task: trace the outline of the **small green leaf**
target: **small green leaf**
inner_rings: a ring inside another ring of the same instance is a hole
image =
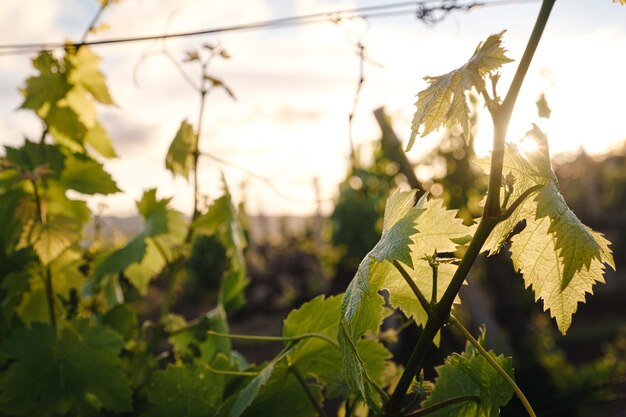
[[[479,44],[469,61],[462,66],[444,75],[424,78],[430,84],[428,88],[418,93],[417,109],[412,122],[412,129],[407,151],[411,149],[418,134],[422,137],[444,125],[460,124],[466,138],[469,138],[469,109],[467,105],[465,93],[473,88],[479,91],[485,90],[485,77],[512,60],[505,56],[505,49],[501,46],[503,31],[497,34],[489,36],[485,42]],[[423,125],[423,131],[418,132]]]
[[[549,119],[552,111],[549,106],[544,93],[542,93],[540,97],[536,103],[538,112],[538,116],[541,118]]]
[[[104,169],[103,165],[94,160],[84,156],[75,155],[74,157],[67,158],[65,162],[65,167],[61,175],[61,183],[67,188],[72,189],[81,193],[90,195],[97,194],[108,194],[115,193],[120,191],[112,177]]]
[[[171,144],[166,157],[166,168],[171,171],[174,175],[180,175],[188,180],[190,172],[194,169],[194,148],[197,140],[195,131],[191,125],[185,119],[182,123]]]

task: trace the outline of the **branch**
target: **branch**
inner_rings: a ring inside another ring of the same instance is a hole
[[[76,45],[76,49],[79,49],[83,45],[84,45],[89,34],[93,31],[104,10],[111,3],[107,2],[101,2],[100,8],[98,10],[90,22],[81,39],[80,43]]]
[[[261,372],[232,371],[222,370],[215,369],[210,366],[206,364],[202,364],[204,365],[202,366],[210,372],[221,375],[233,376],[256,377]]]
[[[500,215],[500,188],[502,179],[502,175],[504,152],[504,145],[509,122],[522,84],[541,38],[553,6],[556,0],[543,0],[541,8],[534,27],[527,45],[510,87],[503,102],[492,115],[494,127],[493,149],[488,190],[489,190],[484,212],[484,216],[491,217],[496,217]]]
[[[424,408],[410,414],[408,414],[404,417],[417,417],[426,415],[446,407],[462,402],[466,402],[470,401],[475,402],[480,402],[480,397],[476,396],[458,396],[440,402]]]
[[[465,337],[503,378],[513,390],[522,403],[527,412],[530,417],[536,417],[536,415],[530,404],[521,390],[514,381],[508,374],[493,358],[471,334],[452,314],[449,318],[449,323],[459,330]]]
[[[290,337],[270,336],[260,336],[236,334],[221,333],[210,330],[206,334],[220,337],[232,339],[252,341],[271,342],[295,342],[310,338],[317,338],[325,341],[334,347],[339,350],[339,346],[337,342],[331,338],[321,333],[306,333],[299,335]],[[181,330],[172,333],[172,334],[181,333],[190,329],[186,327]]]
[[[54,288],[51,273],[50,267],[45,265],[44,269],[45,279],[44,278],[45,286],[46,296],[48,303],[48,310],[50,323],[52,327],[56,327],[55,299],[54,294]]]
[[[430,305],[425,297],[417,286],[413,280],[404,268],[397,260],[393,260],[393,264],[400,273],[411,289],[420,303],[427,315],[430,315],[431,306]]]
[[[544,187],[544,184],[537,184],[528,189],[517,198],[506,210],[500,217],[499,220],[502,221],[507,220],[524,201],[533,193]]]
[[[288,369],[296,378],[299,382],[305,392],[311,403],[320,417],[328,417],[323,408],[311,390],[300,371],[292,364]]]

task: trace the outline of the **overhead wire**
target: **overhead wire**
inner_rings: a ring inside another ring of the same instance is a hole
[[[504,6],[527,3],[535,3],[540,0],[506,0],[458,2],[451,0],[423,0],[399,2],[308,14],[287,17],[192,31],[112,38],[79,42],[43,42],[0,44],[0,56],[27,54],[41,50],[49,50],[62,49],[71,46],[77,47],[82,45],[91,46],[109,45],[168,39],[193,37],[197,36],[266,29],[294,27],[314,24],[327,23],[328,21],[359,18],[368,19],[407,15],[412,14],[419,18],[418,11],[437,11],[466,10],[477,8]]]

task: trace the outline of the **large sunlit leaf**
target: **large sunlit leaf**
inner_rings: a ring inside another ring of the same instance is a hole
[[[554,317],[561,332],[566,333],[579,302],[584,302],[586,293],[591,293],[594,282],[603,282],[604,264],[615,267],[609,243],[603,236],[584,225],[569,208],[559,191],[557,179],[551,168],[547,138],[535,125],[526,138],[535,142],[537,150],[523,155],[513,144],[506,147],[503,174],[515,177],[514,190],[509,201],[514,201],[525,191],[535,185],[543,186],[519,206],[510,218],[496,227],[482,249],[492,253],[498,252],[513,230],[524,219],[526,224],[524,230],[512,238],[511,250],[514,267],[523,274],[526,285],[533,288],[536,298],[543,300],[545,309]],[[480,165],[488,165],[483,160]]]
[[[485,89],[485,77],[512,60],[505,56],[505,50],[501,45],[503,32],[492,35],[478,45],[469,61],[462,66],[444,75],[433,77],[424,77],[430,86],[418,94],[417,109],[412,122],[412,129],[407,151],[411,149],[417,135],[424,136],[444,125],[453,125],[458,123],[462,127],[465,137],[469,138],[469,110],[465,94],[473,88],[480,92]]]

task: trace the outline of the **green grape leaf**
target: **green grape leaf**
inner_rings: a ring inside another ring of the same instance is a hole
[[[341,374],[337,372],[337,363],[341,362],[340,350],[326,341],[318,338],[310,338],[299,341],[287,357],[290,364],[297,367],[302,374],[312,376],[326,387],[326,398],[332,398],[347,394],[348,388]],[[328,297],[318,296],[290,313],[284,322],[283,333],[284,337],[291,337],[307,333],[320,333],[334,340],[337,338],[340,314],[341,296]],[[375,383],[382,385],[386,361],[392,356],[385,347],[377,341],[368,339],[357,340],[356,346],[367,372]]]
[[[108,194],[115,193],[120,191],[110,174],[105,171],[103,165],[94,160],[85,156],[75,155],[66,159],[64,169],[61,175],[60,181],[66,188],[75,190],[81,193],[90,195],[97,194]]]
[[[272,417],[279,416],[302,417],[309,417],[316,416],[317,414],[299,381],[296,378],[289,370],[288,366],[282,362],[274,367],[271,375],[265,383],[259,389],[251,403],[242,415],[245,417]],[[322,399],[321,388],[317,385],[308,383],[308,387],[317,401],[321,403]],[[237,415],[231,412],[231,417],[235,417]]]
[[[114,103],[106,84],[104,76],[99,69],[101,59],[88,47],[83,45],[76,50],[68,52],[66,59],[66,67],[68,71],[68,79],[69,83],[82,87],[91,93],[94,99],[102,104],[113,105]]]
[[[180,175],[186,179],[189,180],[189,175],[194,166],[194,158],[193,153],[196,140],[196,134],[192,125],[185,120],[182,123],[171,144],[166,157],[166,168],[171,171],[174,175]]]
[[[338,339],[342,349],[343,371],[351,389],[359,391],[367,400],[371,378],[358,352],[358,340],[367,332],[376,333],[382,317],[383,300],[377,293],[384,288],[389,291],[389,301],[393,306],[401,309],[408,317],[412,317],[420,324],[425,324],[426,314],[408,285],[391,262],[396,260],[405,264],[408,272],[422,292],[428,296],[432,293],[433,271],[424,257],[431,256],[434,252],[443,253],[455,251],[460,241],[465,241],[472,233],[470,228],[462,224],[462,220],[456,217],[456,211],[443,208],[441,200],[432,200],[420,199],[416,206],[412,206],[415,192],[393,194],[388,201],[385,213],[385,228],[381,240],[362,262],[355,277],[348,287],[342,303],[342,317]],[[451,264],[443,264],[439,266],[437,299],[440,299],[456,271],[456,266]]]
[[[469,61],[462,66],[444,75],[433,77],[424,77],[430,86],[417,94],[417,109],[412,122],[412,129],[407,151],[411,149],[418,134],[422,137],[444,125],[461,124],[465,138],[469,138],[469,108],[466,101],[465,93],[473,88],[480,92],[485,90],[485,77],[512,60],[505,56],[505,49],[501,46],[503,31],[489,37],[478,45]],[[423,125],[423,131],[418,132]]]
[[[117,155],[113,147],[112,140],[102,125],[96,121],[94,125],[86,133],[84,139],[84,143],[90,146],[102,156],[106,158],[115,158]]]
[[[118,355],[123,346],[123,341],[117,333],[103,326],[92,326],[85,320],[64,324],[58,332],[53,327],[35,322],[30,329],[24,328],[19,329],[3,342],[0,350],[11,362],[1,381],[0,408],[3,412],[13,415],[32,415],[45,416],[69,414],[74,415],[86,414],[86,409],[95,412],[86,397],[93,396],[106,409],[119,412],[131,411],[131,392]]]
[[[468,348],[462,355],[454,354],[446,358],[444,365],[436,367],[437,375],[435,387],[431,394],[422,404],[425,408],[455,397],[466,396],[475,396],[480,398],[480,402],[466,401],[451,405],[429,414],[435,417],[488,417],[500,415],[499,408],[507,404],[513,394],[512,389],[497,371],[491,366],[487,360],[468,344]],[[502,355],[497,355],[490,351],[490,356],[513,378],[512,358]]]
[[[147,392],[148,400],[155,408],[142,415],[146,417],[168,417],[172,416],[201,417],[213,415],[217,412],[224,388],[224,377],[209,371],[205,366],[194,364],[190,364],[183,366],[170,365],[165,371],[157,371],[151,379]]]
[[[547,138],[536,125],[526,137],[536,142],[538,151],[523,156],[515,146],[510,145],[506,148],[503,173],[509,173],[515,178],[514,191],[509,200],[513,201],[526,190],[535,185],[543,186],[534,196],[526,199],[515,211],[511,217],[497,226],[491,234],[483,248],[492,254],[500,250],[516,225],[525,220],[526,226],[522,232],[512,238],[511,252],[515,269],[522,273],[527,287],[531,286],[535,292],[536,299],[543,299],[545,308],[554,317],[561,332],[566,333],[579,302],[584,302],[586,292],[591,293],[594,282],[603,282],[604,263],[616,269],[608,241],[603,236],[584,225],[569,208],[559,191],[557,179],[551,168]]]

